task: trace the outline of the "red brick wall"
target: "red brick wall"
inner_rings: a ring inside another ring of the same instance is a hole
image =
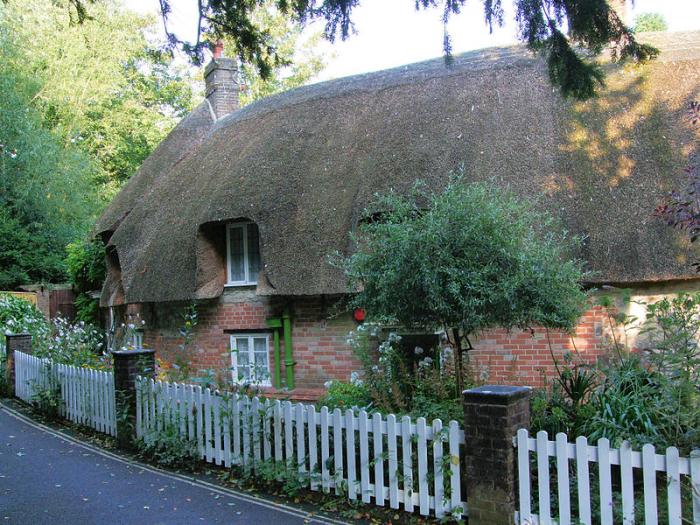
[[[469,354],[472,374],[480,381],[542,387],[545,377],[554,378],[556,370],[551,356],[553,352],[558,362],[563,363],[565,354],[570,354],[576,362],[594,363],[598,358],[604,356],[607,348],[607,320],[601,308],[596,306],[585,313],[576,329],[573,337],[566,333],[539,329],[533,331],[513,330],[494,330],[486,333],[472,341],[474,348]]]
[[[286,306],[292,309],[293,358],[297,362],[294,372],[296,388],[291,397],[299,399],[314,399],[323,393],[325,382],[333,379],[348,380],[352,371],[362,368],[346,341],[348,333],[357,326],[349,315],[333,316],[334,301],[318,297],[289,300],[260,297],[251,292],[226,292],[220,300],[203,303],[198,306],[199,323],[195,332],[195,343],[186,351],[192,371],[201,375],[206,370],[218,371],[220,380],[230,381],[230,331],[242,330],[267,331],[266,318],[281,316]],[[572,338],[568,334],[540,329],[533,332],[518,330],[495,330],[483,334],[472,341],[474,348],[469,355],[470,371],[478,381],[535,386],[542,386],[544,376],[554,377],[555,370],[550,351],[563,363],[565,353],[571,353],[578,361],[593,362],[605,353],[606,343],[603,312],[597,306],[586,313]],[[183,341],[178,329],[184,324],[181,317],[186,304],[148,305],[142,308],[142,316],[147,322],[143,341],[147,347],[156,349],[158,359],[171,363]],[[281,376],[284,383],[284,344],[281,340]],[[271,337],[270,356],[271,375],[274,370],[274,351]]]
[[[348,333],[357,326],[348,315],[336,316],[331,312],[335,301],[318,297],[289,300],[261,297],[246,291],[226,293],[220,300],[198,304],[198,325],[195,331],[195,341],[186,352],[193,372],[201,374],[206,370],[218,370],[220,379],[229,381],[231,377],[230,332],[241,330],[268,332],[266,318],[281,316],[287,306],[291,309],[293,354],[296,364],[294,372],[296,387],[291,397],[298,399],[315,399],[324,392],[324,383],[331,379],[348,380],[352,371],[360,369],[360,365],[346,341]],[[183,323],[181,316],[186,304],[151,305],[142,309],[142,316],[146,321],[144,343],[147,347],[156,349],[156,358],[171,363],[183,342],[179,329]],[[281,375],[283,384],[285,378],[284,355],[284,342],[281,333]],[[269,361],[272,375],[274,371],[274,349],[271,336]]]

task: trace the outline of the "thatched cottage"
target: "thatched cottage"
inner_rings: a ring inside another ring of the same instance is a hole
[[[524,198],[534,198],[561,217],[569,229],[586,237],[582,256],[596,274],[594,285],[630,286],[643,297],[670,290],[698,288],[686,239],[651,216],[666,191],[683,184],[688,154],[697,154],[698,135],[683,117],[690,101],[700,97],[700,33],[650,34],[648,39],[662,50],[659,59],[643,67],[608,66],[608,85],[599,98],[586,102],[565,101],[550,84],[544,63],[520,47],[487,49],[459,55],[450,69],[441,59],[304,87],[237,108],[235,62],[217,55],[206,68],[207,97],[153,152],[100,218],[96,229],[107,245],[108,274],[100,302],[118,315],[138,310],[145,321],[144,342],[166,361],[181,342],[179,314],[186,303],[197,300],[200,321],[188,356],[194,369],[216,369],[234,377],[257,373],[250,362],[270,375],[258,377],[273,390],[289,386],[294,398],[314,398],[328,379],[347,379],[359,366],[345,340],[357,323],[351,312],[337,316],[333,305],[347,290],[343,275],[326,261],[331,252],[350,250],[349,232],[356,226],[362,210],[375,192],[407,189],[418,177],[437,187],[462,163],[472,180],[493,180],[509,186]],[[542,333],[494,331],[480,336],[472,357],[491,381],[539,382],[541,369],[552,370],[548,347]],[[594,359],[603,349],[604,318],[594,307],[582,320],[573,341],[581,354]],[[562,333],[550,338],[558,354],[571,349],[572,339]]]

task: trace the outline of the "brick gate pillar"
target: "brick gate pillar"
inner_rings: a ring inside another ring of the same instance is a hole
[[[519,428],[529,428],[529,397],[530,389],[523,387],[488,385],[463,391],[464,424],[466,447],[465,459],[466,497],[470,525],[510,525],[515,523],[514,515],[517,506],[516,452],[512,441]]]
[[[115,399],[117,422],[117,441],[119,446],[123,448],[130,448],[133,444],[136,433],[136,403],[137,399],[135,382],[137,376],[146,377],[155,377],[155,351],[150,348],[130,351],[112,351],[114,362],[114,373]]]
[[[20,334],[6,335],[6,352],[5,377],[9,390],[8,394],[13,398],[15,394],[15,352],[20,352],[31,355],[32,353],[32,335],[25,333]]]

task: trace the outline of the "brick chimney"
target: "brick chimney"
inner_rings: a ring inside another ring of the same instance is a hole
[[[223,57],[223,43],[220,39],[214,46],[212,59],[206,67],[204,73],[206,98],[209,102],[213,112],[217,120],[239,108],[238,95],[239,97],[238,72],[237,64],[234,59]]]

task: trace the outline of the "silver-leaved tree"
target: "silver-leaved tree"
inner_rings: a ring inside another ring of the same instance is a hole
[[[587,295],[580,285],[586,276],[582,262],[572,258],[581,240],[563,230],[553,217],[511,193],[485,183],[468,183],[460,177],[453,177],[443,191],[432,191],[423,185],[417,185],[410,194],[403,195],[393,192],[377,197],[367,211],[354,237],[358,249],[349,256],[339,258],[353,292],[350,306],[364,308],[369,319],[413,329],[445,330],[454,348],[457,389],[462,389],[462,352],[471,349],[470,337],[489,328],[525,328],[543,327],[572,330],[585,307]]]

